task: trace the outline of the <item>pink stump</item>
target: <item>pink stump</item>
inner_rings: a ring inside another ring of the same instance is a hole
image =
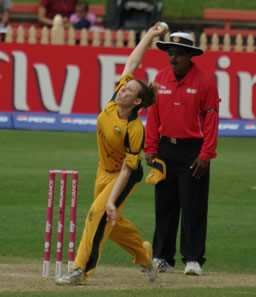
[[[66,189],[66,184],[67,176],[66,172],[62,172],[61,174],[60,189],[60,194],[59,209],[58,228],[57,244],[56,261],[55,277],[60,277],[61,275],[62,258],[63,252],[63,241],[64,229],[65,209]]]
[[[48,195],[47,213],[46,224],[45,238],[44,253],[43,276],[49,276],[49,269],[50,261],[51,249],[52,229],[53,209],[54,198],[55,178],[55,173],[51,170],[49,174]]]
[[[75,255],[75,246],[76,226],[76,218],[77,200],[77,196],[78,176],[78,172],[73,171],[72,176],[72,182],[71,197],[70,216],[70,220],[69,239],[69,245],[68,264],[68,271],[71,271],[73,267]]]

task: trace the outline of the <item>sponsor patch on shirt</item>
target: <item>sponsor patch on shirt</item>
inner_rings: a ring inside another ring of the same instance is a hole
[[[196,94],[197,93],[197,89],[193,89],[189,88],[185,91],[187,91],[187,93]]]
[[[173,92],[170,90],[159,90],[158,93],[161,94],[170,94]]]
[[[170,94],[173,92],[171,90],[167,90],[166,87],[167,86],[161,85],[158,91],[158,94]]]

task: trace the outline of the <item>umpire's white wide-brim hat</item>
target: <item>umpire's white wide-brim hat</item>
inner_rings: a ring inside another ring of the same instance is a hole
[[[170,35],[170,41],[157,41],[156,44],[159,49],[163,51],[168,51],[168,50],[172,45],[179,46],[183,47],[190,48],[193,56],[198,56],[203,54],[204,52],[202,49],[193,45],[193,40],[191,34],[183,32],[175,32],[171,34]]]

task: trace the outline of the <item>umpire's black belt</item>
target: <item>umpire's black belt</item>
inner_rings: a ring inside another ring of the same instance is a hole
[[[175,138],[171,137],[171,138],[163,136],[161,137],[167,140],[171,142],[169,143],[176,144],[188,144],[197,143],[201,143],[203,142],[202,138]]]

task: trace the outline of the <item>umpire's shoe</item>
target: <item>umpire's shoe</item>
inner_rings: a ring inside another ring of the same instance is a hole
[[[79,268],[77,268],[69,272],[61,277],[56,279],[56,284],[59,285],[71,285],[69,286],[76,285],[85,285],[86,283],[86,278],[84,272]]]
[[[202,273],[202,268],[198,262],[192,261],[188,261],[190,262],[187,262],[185,267],[184,274],[187,275],[201,275]]]
[[[148,279],[150,282],[154,282],[157,277],[157,269],[156,265],[153,261],[152,258],[152,247],[150,243],[146,241],[144,243],[143,241],[143,246],[144,246],[148,254],[150,261],[148,265],[143,267],[145,268],[144,269],[147,274]]]

